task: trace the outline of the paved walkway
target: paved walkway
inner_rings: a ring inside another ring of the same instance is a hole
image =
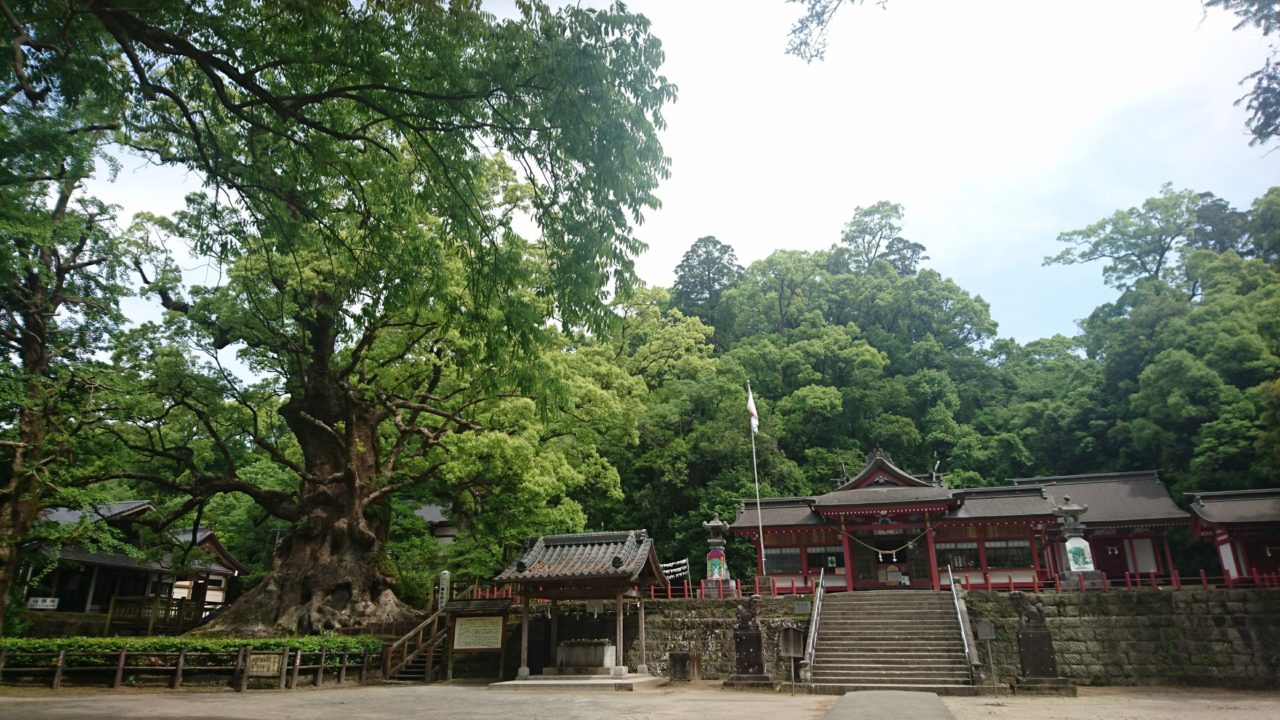
[[[687,684],[642,692],[586,692],[575,694],[544,691],[526,693],[494,690],[484,686],[435,685],[425,686],[373,686],[348,689],[230,692],[176,692],[160,690],[65,690],[55,693],[44,690],[0,690],[0,720],[167,720],[179,718],[233,720],[393,720],[446,718],[460,720],[683,720],[690,717],[705,720],[819,720],[838,698],[834,696],[790,695],[768,692],[733,692],[707,686],[691,687]]]
[[[895,691],[864,691],[844,695],[826,714],[824,720],[954,720],[954,716],[934,693]]]

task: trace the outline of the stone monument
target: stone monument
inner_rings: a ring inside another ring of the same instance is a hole
[[[1056,663],[1056,656],[1051,635],[1046,624],[1043,604],[1022,599],[1015,601],[1021,606],[1018,636],[1018,642],[1021,672],[1014,685],[1014,694],[1033,695],[1043,695],[1076,696],[1076,686],[1069,681],[1059,676]]]
[[[737,606],[737,620],[734,632],[734,647],[735,653],[734,672],[724,683],[724,687],[773,687],[772,679],[764,672],[763,641],[759,617],[763,599],[758,595],[752,595],[746,603]]]

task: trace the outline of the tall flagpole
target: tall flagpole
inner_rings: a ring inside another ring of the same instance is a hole
[[[758,418],[749,381],[748,382],[748,408],[750,416],[753,470],[757,508],[757,518],[759,538],[760,564],[762,575],[767,577],[767,568],[764,547],[764,540],[759,480],[758,475],[757,456],[755,438],[758,425]]]

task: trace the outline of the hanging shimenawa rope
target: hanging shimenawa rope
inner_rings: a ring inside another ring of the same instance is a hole
[[[927,529],[898,548],[890,549],[882,549],[864,542],[847,530],[842,531],[847,537],[862,546],[877,553],[879,557],[879,561],[883,562],[883,555],[888,554],[894,556],[892,561],[896,563],[896,554],[910,547],[926,535],[928,531]]]

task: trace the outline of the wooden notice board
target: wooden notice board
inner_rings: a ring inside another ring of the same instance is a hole
[[[454,652],[487,652],[502,651],[504,644],[505,617],[500,615],[489,615],[485,616],[467,616],[455,618],[452,648]]]

